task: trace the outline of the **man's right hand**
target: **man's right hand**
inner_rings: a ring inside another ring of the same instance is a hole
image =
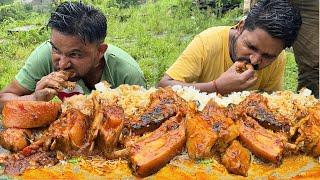
[[[61,91],[63,88],[62,84],[66,81],[68,80],[68,76],[63,73],[59,72],[53,72],[48,75],[43,77],[37,82],[35,91],[41,90],[47,88],[53,89],[59,91]]]
[[[39,101],[49,101],[55,97],[58,93],[55,89],[49,88],[43,88],[45,89],[37,90],[32,94],[34,100]]]
[[[255,77],[255,72],[252,66],[246,70],[242,73],[238,73],[237,71],[237,67],[239,66],[241,62],[235,62],[227,71],[222,74],[221,74],[219,78],[215,80],[216,85],[219,93],[222,94],[227,94],[236,91],[241,91],[246,89],[252,86],[256,83],[257,79],[256,75]]]

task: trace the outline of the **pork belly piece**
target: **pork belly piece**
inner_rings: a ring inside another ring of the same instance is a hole
[[[299,135],[295,143],[296,144],[298,145],[299,149],[312,155],[316,157],[320,155],[320,102],[313,107],[308,109],[309,114],[304,118],[299,121],[299,126],[298,131]]]
[[[290,131],[290,121],[287,119],[281,116],[275,116],[268,107],[267,102],[268,104],[268,100],[263,95],[256,93],[252,93],[243,101],[239,104],[238,108],[242,109],[239,111],[244,111],[245,114],[253,118],[262,126],[268,129],[271,129],[275,131],[288,132]]]
[[[186,127],[186,131],[187,139],[186,146],[189,157],[193,159],[201,159],[206,158],[212,156],[212,152],[211,150],[212,148],[215,144],[218,138],[218,134],[217,133],[213,131],[212,127],[208,121],[209,120],[204,119],[199,113],[195,114],[196,113],[188,113],[187,116]]]
[[[103,118],[101,124],[100,130],[98,136],[96,140],[99,148],[107,155],[112,152],[113,152],[119,140],[119,137],[121,133],[123,127],[124,121],[124,112],[122,108],[118,106],[106,106],[104,107],[103,108]]]
[[[230,173],[236,174],[238,175],[247,176],[247,173],[250,167],[251,158],[251,154],[248,149],[244,148],[237,140],[234,140],[230,146],[228,148],[222,157],[222,163]]]
[[[133,173],[141,177],[145,177],[154,173],[164,166],[174,157],[180,153],[184,147],[186,141],[185,130],[185,118],[179,114],[176,116],[171,118],[167,121],[162,124],[158,129],[150,133],[143,136],[131,147],[129,157],[132,170],[133,168]]]
[[[275,163],[279,163],[282,157],[283,152],[285,148],[285,138],[280,136],[281,135],[276,134],[271,131],[265,129],[256,122],[256,121],[249,116],[245,118],[238,121],[240,128],[239,126],[240,136],[240,141],[255,155],[268,161]]]
[[[214,132],[219,136],[215,145],[215,150],[222,152],[224,152],[226,147],[228,146],[230,142],[231,142],[239,136],[239,128],[237,124],[230,118],[228,116],[228,109],[220,106],[212,100],[210,100],[204,109],[203,114],[205,115],[205,119],[208,119],[208,122],[210,122],[211,127],[213,131]]]
[[[150,95],[150,103],[144,113],[139,117],[134,117],[128,121],[127,121],[125,126],[130,129],[131,132],[136,135],[140,135],[157,129],[160,125],[171,117],[175,116],[179,111],[185,112],[186,106],[186,102],[180,97],[170,88],[162,88],[158,90]]]
[[[30,139],[32,139],[32,131],[27,129],[9,128],[0,132],[0,145],[4,148],[13,152],[17,152],[22,150],[24,148],[30,144]]]
[[[35,128],[40,127],[47,126],[57,119],[60,109],[60,103],[53,102],[33,101],[10,101],[5,104],[2,112],[3,116],[2,124],[6,128]]]

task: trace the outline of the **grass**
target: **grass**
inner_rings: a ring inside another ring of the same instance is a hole
[[[228,25],[233,25],[236,19],[241,16],[241,9],[236,9],[228,13],[221,18],[217,19],[211,10],[201,11],[192,5],[190,0],[168,0],[148,1],[144,4],[131,6],[127,8],[123,8],[116,0],[85,0],[85,2],[91,4],[100,9],[105,13],[108,19],[108,34],[105,42],[113,44],[124,49],[136,59],[144,73],[149,87],[154,86],[163,75],[165,71],[178,57],[195,35],[211,26]],[[0,13],[6,12],[6,15],[0,22],[0,89],[4,88],[13,78],[23,64],[25,60],[35,47],[50,37],[50,32],[45,27],[50,13],[41,13],[33,12],[17,3],[0,6]],[[297,82],[297,70],[293,55],[289,53],[286,68],[284,88],[290,90],[295,90]],[[39,29],[26,32],[8,33],[8,30],[12,28],[27,25],[37,25]]]

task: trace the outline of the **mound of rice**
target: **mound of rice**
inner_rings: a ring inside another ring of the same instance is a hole
[[[155,88],[146,89],[140,86],[134,85],[121,85],[117,88],[111,89],[109,84],[105,82],[101,82],[96,85],[96,91],[87,96],[83,95],[78,95],[67,99],[62,106],[63,111],[68,108],[73,107],[81,110],[84,114],[91,115],[93,111],[93,98],[96,98],[102,102],[102,104],[117,104],[123,108],[127,116],[138,115],[144,110],[149,103],[150,94],[158,90]],[[282,91],[271,93],[273,94],[263,93],[263,94],[268,100],[268,105],[273,112],[280,114],[290,119],[294,119],[300,111],[312,106],[320,101],[311,95],[311,90],[305,89],[298,94],[288,91]],[[171,88],[180,96],[187,101],[198,101],[198,110],[202,110],[211,98],[221,106],[226,107],[230,104],[238,104],[250,95],[251,91],[234,92],[226,96],[217,95],[216,93],[209,93],[201,92],[193,87],[189,87],[177,85]]]

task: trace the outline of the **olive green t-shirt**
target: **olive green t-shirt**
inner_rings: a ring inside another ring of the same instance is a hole
[[[146,82],[144,78],[143,73],[139,67],[138,63],[127,53],[123,50],[115,46],[109,44],[107,50],[104,55],[104,58],[106,62],[106,65],[101,78],[101,81],[106,81],[111,84],[111,88],[115,88],[122,84],[137,85],[146,86]],[[31,91],[35,91],[36,84],[42,77],[47,75],[54,71],[51,56],[52,48],[51,44],[47,41],[38,46],[31,54],[28,58],[25,64],[15,77],[19,84],[25,88]],[[77,83],[80,87],[81,86],[85,94],[89,94],[90,90],[86,86],[81,78]]]

